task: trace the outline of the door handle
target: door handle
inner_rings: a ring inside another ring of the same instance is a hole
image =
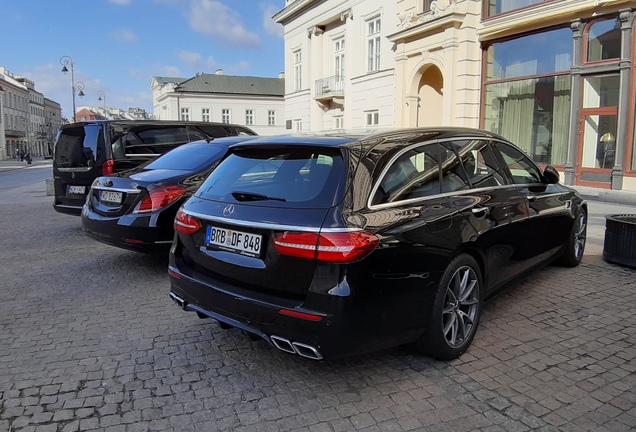
[[[480,218],[488,216],[491,210],[487,207],[473,207],[472,210],[473,215]]]
[[[528,194],[526,197],[526,198],[529,202],[533,202],[537,200],[537,199],[536,195],[532,194]]]

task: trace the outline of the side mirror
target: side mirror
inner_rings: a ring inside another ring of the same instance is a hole
[[[558,171],[552,166],[551,165],[547,165],[544,170],[543,175],[544,179],[546,180],[548,184],[555,184],[559,182],[560,178]]]

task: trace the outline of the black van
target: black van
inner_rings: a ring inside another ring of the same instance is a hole
[[[198,140],[241,135],[256,135],[255,132],[244,126],[222,123],[200,122],[133,120],[96,120],[74,123],[62,126],[57,134],[53,162],[54,196],[54,209],[61,213],[80,215],[87,194],[95,178],[127,170],[167,152],[185,143]]]

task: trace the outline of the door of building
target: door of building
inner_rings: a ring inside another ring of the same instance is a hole
[[[579,137],[577,157],[576,184],[586,186],[606,188],[611,188],[612,172],[615,162],[619,89],[619,74],[610,74],[612,75],[592,76],[585,77],[583,83],[583,95],[579,121]]]

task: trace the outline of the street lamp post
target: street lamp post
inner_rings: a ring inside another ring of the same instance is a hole
[[[78,96],[83,98],[84,94],[83,92],[84,84],[80,82],[75,83],[74,74],[74,61],[68,56],[62,56],[60,59],[60,64],[64,67],[60,70],[65,74],[69,71],[68,70],[67,66],[70,66],[72,83],[72,93],[73,115],[73,122],[77,122],[76,115],[76,104],[75,100],[76,90],[78,90]]]
[[[103,105],[105,109],[106,106],[106,96],[104,91],[100,90],[97,93],[98,97],[98,101],[103,101]]]

